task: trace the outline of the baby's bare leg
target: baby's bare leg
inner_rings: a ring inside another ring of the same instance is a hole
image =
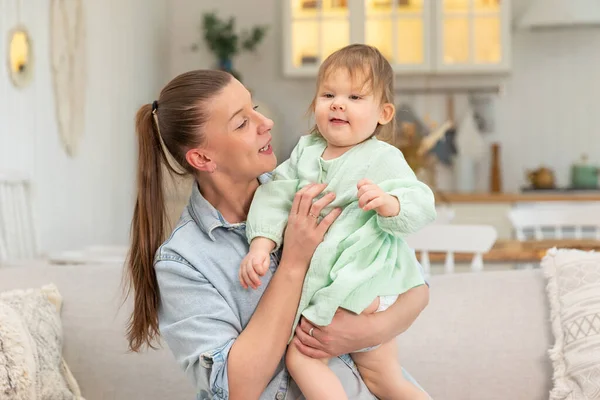
[[[371,392],[378,398],[382,400],[430,400],[429,396],[413,384],[404,378],[400,364],[398,360],[397,344],[395,338],[373,350],[364,352],[354,353],[351,355],[365,383]]]
[[[286,366],[291,376],[294,380],[307,400],[318,400],[324,399],[348,400],[341,383],[335,374],[328,366],[328,360],[313,359],[301,353],[294,344],[289,344],[286,356]]]

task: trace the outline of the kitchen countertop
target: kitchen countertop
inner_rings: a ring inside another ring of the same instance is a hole
[[[483,255],[484,266],[487,263],[531,263],[541,261],[544,256],[549,249],[554,247],[576,249],[587,251],[600,251],[600,240],[586,239],[552,239],[536,241],[520,241],[511,239],[507,240],[498,239],[491,250]],[[453,260],[457,263],[470,263],[473,257],[473,254],[456,253]],[[447,254],[443,253],[431,252],[429,256],[431,263],[443,263]],[[417,251],[417,258],[421,254]]]
[[[441,204],[446,203],[507,203],[530,202],[583,202],[596,201],[600,202],[600,190],[596,191],[544,191],[536,192],[532,191],[521,193],[488,193],[484,192],[478,193],[462,193],[440,192],[435,192],[436,201]]]

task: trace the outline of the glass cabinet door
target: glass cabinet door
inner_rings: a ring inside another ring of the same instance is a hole
[[[500,0],[474,0],[473,11],[473,35],[474,39],[473,48],[473,52],[474,62],[478,64],[497,64],[501,62],[503,50],[501,15]]]
[[[350,26],[348,0],[287,0],[291,2],[291,20],[283,24],[291,23],[291,27],[283,27],[290,30],[291,53],[288,60],[288,71],[299,71],[301,75],[303,70],[312,75],[326,57],[336,50],[350,44]]]
[[[334,51],[351,43],[365,43],[377,47],[390,62],[397,73],[418,74],[490,72],[507,72],[510,68],[510,0],[285,0],[283,21],[284,39],[283,53],[285,72],[287,76],[315,76],[322,61]]]
[[[429,60],[429,45],[428,47],[430,24],[430,8],[428,3],[433,0],[365,0],[364,35],[364,43],[377,47],[390,62],[396,70],[422,70],[428,68]]]
[[[506,9],[500,0],[441,0],[441,8],[438,12],[438,41],[437,68],[450,70],[454,69],[463,70],[466,65],[471,69],[492,70],[496,67],[501,67],[506,63],[507,52],[505,48],[507,44],[503,38],[507,37],[505,30],[510,25],[506,21],[503,25],[503,20]]]

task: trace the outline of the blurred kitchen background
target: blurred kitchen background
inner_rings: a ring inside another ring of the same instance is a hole
[[[439,206],[452,223],[493,225],[500,240],[514,240],[518,235],[508,213],[518,207],[551,203],[571,206],[600,204],[598,173],[600,165],[600,2],[593,0],[224,0],[218,2],[190,0],[105,0],[96,2],[0,0],[0,56],[7,61],[0,63],[0,172],[27,182],[37,253],[46,255],[95,246],[126,246],[133,206],[136,153],[133,120],[136,108],[155,99],[161,87],[178,73],[201,68],[230,69],[251,90],[261,110],[275,121],[273,145],[280,161],[286,158],[299,138],[312,126],[305,113],[313,95],[318,64],[331,52],[350,43],[366,43],[379,47],[397,71],[396,95],[398,130],[392,142],[401,149],[419,176],[434,188]],[[189,181],[175,183],[167,196],[173,221],[177,218],[189,190]],[[238,36],[238,51],[231,51],[217,38]]]

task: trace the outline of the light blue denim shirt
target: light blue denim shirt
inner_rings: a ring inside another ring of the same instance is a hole
[[[243,288],[238,279],[239,264],[249,249],[245,232],[245,223],[229,224],[217,210],[203,197],[195,184],[190,201],[173,233],[156,253],[155,266],[160,294],[159,319],[160,332],[181,367],[193,382],[197,391],[197,399],[228,399],[228,354],[234,342],[248,323],[278,264],[280,258],[276,253],[272,255],[270,269],[262,279],[262,285],[256,290]],[[349,355],[331,359],[330,366],[339,378],[350,400],[374,399],[363,382]],[[290,378],[285,368],[284,355],[272,378],[259,400],[273,399],[277,400],[302,398],[299,389]],[[268,173],[258,178],[262,184],[271,179]]]

